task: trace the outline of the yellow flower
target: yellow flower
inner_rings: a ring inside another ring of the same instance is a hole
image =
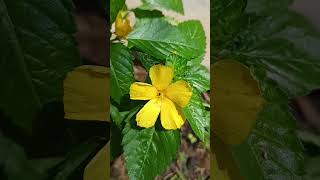
[[[137,113],[136,118],[137,124],[138,126],[148,128],[154,126],[155,123],[160,113],[160,118],[162,126],[166,129],[177,129],[181,127],[184,123],[185,119],[182,110],[183,107],[187,106],[192,94],[192,90],[188,83],[182,80],[177,81],[171,84],[173,77],[173,70],[171,67],[159,64],[151,67],[149,73],[152,83],[152,85],[146,83],[138,82],[131,84],[130,91],[130,99],[135,100],[149,100],[139,112]]]
[[[126,11],[119,11],[119,13],[117,15],[115,22],[115,33],[118,37],[123,38],[127,36],[132,30],[131,26],[130,25],[130,21],[128,17],[128,12]]]

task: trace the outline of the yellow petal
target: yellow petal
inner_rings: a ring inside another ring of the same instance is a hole
[[[136,117],[137,124],[138,126],[148,128],[154,126],[160,112],[161,106],[161,102],[160,98],[153,98],[155,99],[151,99],[148,103],[147,102],[144,106],[137,114]]]
[[[167,89],[165,89],[165,96],[167,97],[181,107],[185,107],[189,102],[190,99],[192,95],[192,90],[188,83],[182,80],[180,80],[176,82],[170,85],[169,85]]]
[[[161,108],[161,112],[160,116],[162,126],[166,129],[170,130],[171,129],[177,129],[181,127],[184,123],[184,121],[182,117],[179,113],[174,103],[169,99],[165,97],[162,98]]]
[[[249,69],[237,61],[227,60],[223,60],[213,64],[213,79],[212,77],[213,85],[213,110],[211,116],[213,119],[213,130],[217,135],[220,138],[227,144],[239,144],[245,140],[249,134],[257,119],[257,115],[263,104],[264,100],[259,89],[258,84],[251,74]]]
[[[152,85],[156,87],[159,90],[163,90],[167,88],[171,82],[173,77],[173,69],[169,66],[167,66],[159,64],[157,65],[155,65],[150,68],[150,76],[152,83]]]
[[[110,147],[109,143],[108,143],[101,149],[87,165],[85,168],[83,178],[85,180],[108,180],[110,175],[110,166],[109,159],[110,161],[109,155]]]
[[[135,100],[149,100],[154,98],[157,97],[158,93],[157,89],[151,85],[146,83],[138,82],[134,82],[136,83],[131,84],[130,89],[130,99]]]
[[[109,77],[108,68],[101,66],[86,65],[75,68],[72,72],[68,73],[64,81],[64,95],[63,99],[64,103],[65,119],[83,120],[94,120],[107,121],[109,115],[106,113],[109,113]]]

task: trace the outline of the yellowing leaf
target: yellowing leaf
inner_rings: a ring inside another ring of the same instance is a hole
[[[248,68],[236,61],[230,60],[223,60],[213,64],[213,72],[212,83],[213,89],[212,93],[213,105],[213,110],[211,116],[213,118],[212,123],[213,123],[212,127],[215,134],[227,144],[239,144],[245,140],[250,132],[256,121],[257,114],[263,104],[264,100],[258,87],[258,84],[252,76]]]
[[[108,88],[109,80],[109,71],[107,67],[99,66],[88,65],[84,65],[76,68],[72,72],[68,73],[64,81],[64,95],[63,99],[64,103],[65,117],[66,119],[83,120],[92,120],[107,121],[109,118],[109,86]]]
[[[243,180],[243,178],[240,174],[239,168],[236,164],[235,160],[234,160],[230,149],[230,145],[227,145],[222,142],[219,138],[214,135],[213,135],[211,139],[212,143],[211,144],[211,173],[211,177],[213,177],[213,180]]]
[[[109,157],[110,146],[108,142],[102,149],[101,149],[87,165],[85,168],[84,173],[84,180],[107,180],[109,179],[110,171],[110,155]]]

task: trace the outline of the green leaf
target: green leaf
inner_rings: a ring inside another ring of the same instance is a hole
[[[8,179],[15,179],[36,180],[40,180],[46,177],[45,174],[42,174],[32,167],[32,165],[28,160],[26,155],[22,148],[16,144],[11,140],[6,138],[1,135],[0,136],[0,157],[1,177],[3,177],[3,175]]]
[[[288,12],[286,13],[274,14],[262,17],[248,17],[249,19],[246,27],[240,32],[230,42],[234,45],[225,47],[224,56],[233,57],[247,64],[251,65],[256,73],[263,74],[268,79],[274,80],[288,98],[305,95],[312,90],[320,87],[320,79],[318,77],[320,70],[320,53],[317,49],[320,45],[320,33],[314,31],[314,29],[305,21],[303,17],[293,13]]]
[[[201,98],[200,94],[197,90],[193,89],[193,91],[192,96],[189,102],[188,106],[183,109],[185,115],[193,131],[201,141],[206,141],[207,137],[208,139],[210,135],[210,121],[209,116],[206,115],[207,112],[205,111]]]
[[[158,59],[163,60],[167,59],[169,56],[176,55],[180,57],[188,59],[192,59],[198,57],[202,55],[204,51],[203,45],[201,45],[204,40],[198,43],[203,37],[198,38],[199,35],[202,35],[203,29],[197,21],[188,21],[177,26],[172,25],[162,18],[146,18],[142,19],[139,19],[136,24],[133,31],[129,34],[128,39],[129,43],[133,45],[137,48],[143,52],[147,53]],[[194,33],[197,36],[193,36]]]
[[[210,33],[212,38],[211,39],[211,46],[216,48],[211,48],[212,54],[213,55],[214,55],[211,59],[211,64],[215,61],[212,60],[212,58],[217,58],[216,57],[217,50],[219,53],[219,46],[226,43],[226,41],[230,40],[230,38],[232,38],[234,33],[237,33],[243,24],[242,16],[246,6],[246,0],[213,0],[213,2],[211,8],[211,28]]]
[[[199,92],[205,92],[209,90],[210,90],[210,75],[209,71],[206,66],[200,65],[198,66],[193,66],[188,68],[191,68],[187,70],[183,78],[185,80]]]
[[[146,9],[152,9],[150,10],[156,9],[160,10],[162,9],[169,10],[177,12],[181,14],[184,14],[184,12],[182,0],[169,0],[171,1],[165,0],[141,0],[143,4],[143,8]]]
[[[94,157],[94,156],[103,146],[103,145],[107,143],[96,138],[92,138],[75,147],[69,152],[64,161],[63,161],[56,166],[50,169],[49,174],[54,174],[53,178],[51,179],[56,180],[67,180],[71,178],[74,174],[76,172],[80,169],[82,173],[84,169],[90,158]]]
[[[125,5],[125,0],[110,0],[110,23],[112,24],[115,20],[118,13]]]
[[[132,10],[134,13],[136,18],[140,19],[143,18],[159,18],[164,16],[161,11],[155,10],[147,10],[140,8],[136,8]]]
[[[141,52],[137,52],[137,56],[139,60],[142,64],[146,70],[147,71],[149,71],[152,66],[158,64],[162,62],[162,61],[155,58],[148,54]]]
[[[112,44],[110,50],[110,76],[111,74],[110,81],[110,94],[113,99],[118,103],[120,103],[122,97],[127,94],[129,93],[130,85],[134,82],[133,69],[133,57],[125,46],[121,44]]]
[[[320,171],[319,167],[320,157],[318,154],[318,156],[312,157],[307,157],[306,160],[306,173],[303,178],[305,180],[316,180],[320,178]]]
[[[75,28],[72,17],[70,4],[71,2],[67,0],[46,1],[40,2],[33,0],[18,0],[14,1],[8,0],[0,0],[0,13],[2,17],[0,24],[0,32],[2,35],[0,41],[0,47],[2,51],[0,58],[0,80],[2,83],[2,87],[0,91],[0,106],[12,119],[14,123],[30,133],[32,130],[32,122],[36,113],[39,111],[44,104],[54,101],[62,101],[63,91],[63,80],[66,73],[76,66],[80,64],[80,59],[73,35],[75,32]]]
[[[193,64],[200,64],[202,61],[203,59],[202,55],[203,56],[205,54],[206,44],[206,39],[204,30],[202,25],[200,21],[198,20],[189,20],[178,24],[178,28],[183,35],[186,40],[186,44],[190,45],[191,46],[195,49],[197,50],[197,51],[193,58]],[[202,58],[197,58],[201,56]]]
[[[257,123],[255,127],[246,142],[234,148],[234,155],[239,166],[241,173],[247,180],[268,179],[272,180],[285,179],[302,179],[301,177],[303,173],[303,157],[302,146],[295,132],[295,125],[292,117],[288,111],[288,105],[284,104],[278,104],[270,103],[265,105],[264,109],[259,113]]]
[[[137,106],[129,111],[118,112],[120,111],[115,106],[111,105],[111,110],[110,108],[112,120],[111,131],[110,150],[110,160],[112,161],[120,155],[121,155],[123,151],[123,147],[121,143],[123,138],[122,130],[124,126],[126,119],[130,119],[136,114],[140,107],[141,106]]]
[[[146,180],[153,179],[160,173],[165,170],[176,156],[180,143],[180,131],[174,130],[169,131],[162,129],[160,124],[157,123],[156,127],[142,129],[137,127],[136,123],[134,118],[129,118],[123,130],[124,137],[122,143],[124,150],[124,155],[126,164],[126,168],[128,172],[129,178],[133,180]]]

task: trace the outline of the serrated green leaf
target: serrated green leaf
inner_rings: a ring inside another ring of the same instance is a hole
[[[165,19],[161,18],[145,18],[143,19],[139,19],[136,24],[133,31],[129,34],[128,39],[129,43],[136,47],[141,51],[147,53],[160,60],[164,60],[173,55],[188,59],[192,59],[198,57],[202,55],[204,51],[202,43],[205,39],[196,44],[196,41],[199,41],[198,36],[202,34],[203,30],[196,21],[186,22],[177,27],[168,23]],[[192,33],[197,34],[193,37]],[[204,38],[201,35],[200,38]]]
[[[162,10],[162,9],[169,10],[177,12],[181,14],[184,14],[184,12],[182,0],[148,0],[141,0],[143,4],[143,8],[147,9],[151,9],[151,10],[155,9]]]
[[[110,50],[110,76],[111,74],[110,81],[110,96],[118,103],[120,103],[122,97],[127,94],[129,93],[130,85],[134,82],[133,69],[133,56],[130,54],[128,48],[121,44],[112,44]]]
[[[124,148],[124,155],[126,164],[126,168],[128,172],[129,178],[133,180],[145,180],[154,179],[157,175],[163,171],[169,166],[171,161],[176,158],[176,154],[180,145],[180,130],[173,130],[169,131],[162,129],[159,123],[155,127],[142,129],[137,127],[136,123],[134,118],[128,119],[124,129],[123,130],[123,139],[122,144]]]
[[[314,29],[307,24],[303,17],[293,13],[288,12],[286,13],[274,13],[270,15],[261,17],[249,17],[247,28],[245,28],[240,32],[229,42],[232,46],[229,45],[225,48],[223,56],[231,56],[247,64],[251,65],[256,73],[265,74],[266,78],[276,82],[288,98],[305,95],[312,90],[320,87],[320,79],[318,77],[320,70],[320,52],[316,50],[320,43],[320,33],[314,31]]]
[[[194,49],[197,49],[197,52],[193,58],[195,58],[191,60],[194,61],[193,64],[197,64],[197,65],[201,63],[203,59],[204,58],[202,56],[205,54],[206,44],[206,39],[204,30],[202,25],[200,21],[198,20],[189,20],[178,24],[178,28],[182,34],[183,34],[187,44],[192,45]],[[197,58],[201,56],[202,58]]]
[[[73,21],[71,12],[70,1],[55,0],[49,3],[45,1],[41,2],[33,0],[18,0],[14,1],[8,0],[0,0],[0,13],[2,16],[2,20],[0,24],[0,32],[2,35],[0,41],[0,47],[2,51],[0,59],[0,80],[2,83],[2,87],[0,91],[0,107],[12,118],[14,123],[30,133],[32,130],[32,122],[37,111],[39,111],[44,104],[54,101],[62,101],[63,91],[63,80],[66,73],[76,66],[80,64],[80,59],[73,35],[75,28]]]
[[[197,89],[198,92],[205,92],[209,90],[210,88],[210,76],[209,71],[205,66],[201,65],[197,66],[195,66],[189,67],[188,71],[186,71],[186,73],[184,76],[184,80],[188,81],[188,83],[196,89]]]
[[[193,91],[192,96],[189,102],[188,106],[183,109],[184,114],[186,117],[193,131],[201,141],[206,141],[206,138],[209,138],[210,126],[210,121],[209,116],[206,115],[206,112],[204,108],[200,94],[196,89],[193,89]]]
[[[211,36],[211,46],[215,48],[211,48],[212,53],[211,58],[211,63],[213,63],[215,58],[217,58],[216,55],[217,52],[220,52],[218,47],[221,45],[227,43],[225,42],[231,39],[229,38],[232,38],[234,33],[237,33],[243,24],[242,16],[246,6],[246,0],[214,0],[211,4],[211,16],[212,16],[210,20],[211,26],[210,32]]]
[[[112,24],[115,20],[118,13],[125,5],[125,0],[110,0],[110,23]]]
[[[272,180],[285,179],[302,179],[303,169],[303,157],[302,146],[295,133],[295,125],[292,117],[288,111],[288,105],[284,104],[278,104],[270,103],[265,105],[264,109],[259,113],[257,123],[255,127],[246,142],[234,148],[234,156],[239,164],[239,166],[241,173],[247,180],[268,179]]]

